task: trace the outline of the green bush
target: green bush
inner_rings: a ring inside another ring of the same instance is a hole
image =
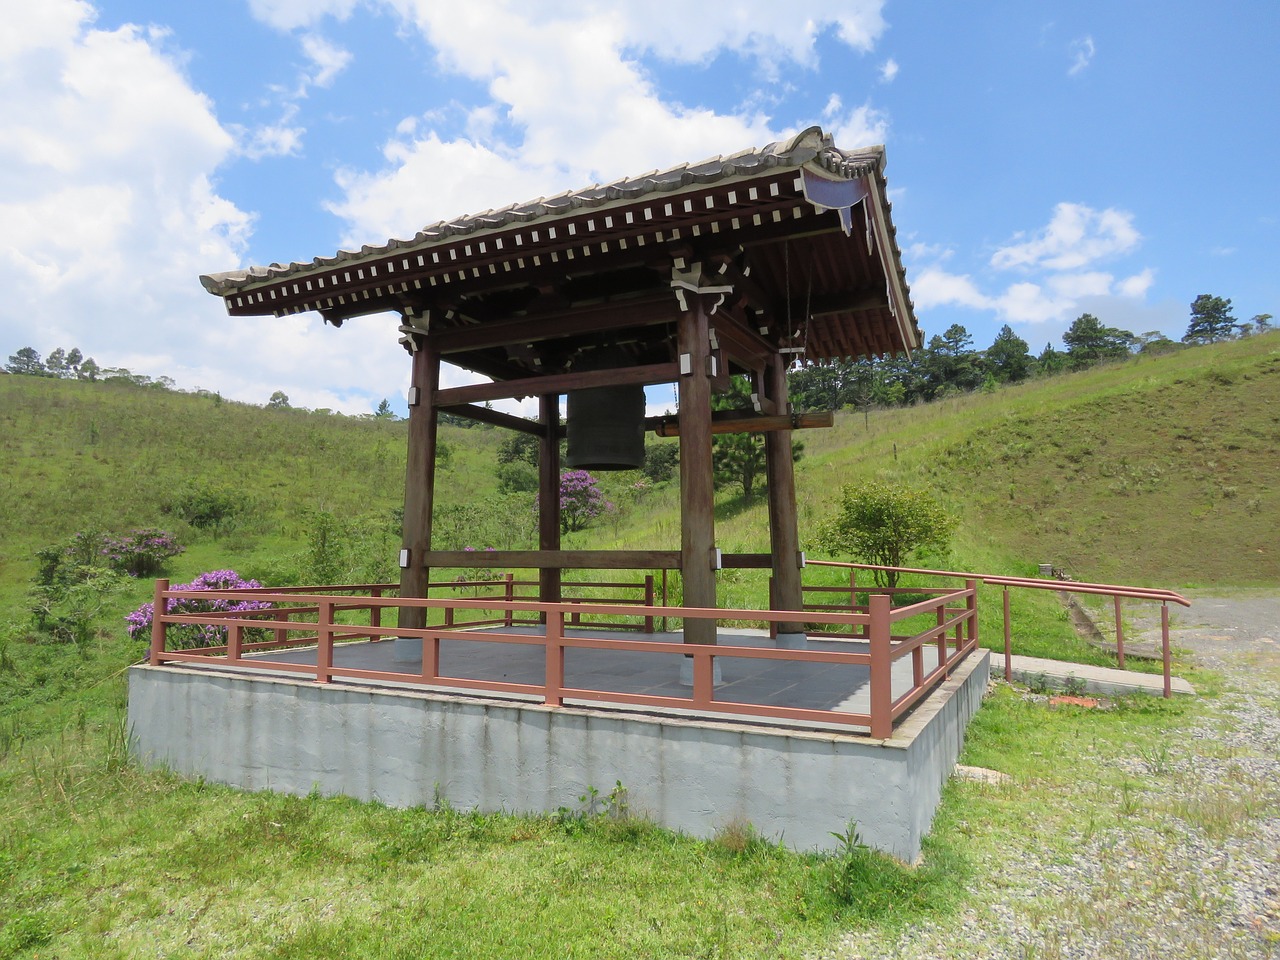
[[[959,520],[947,512],[940,503],[924,491],[872,481],[861,486],[846,485],[841,489],[839,511],[819,527],[818,542],[831,553],[852,555],[863,562],[899,568],[918,551],[929,547],[945,552]],[[895,587],[899,578],[895,571],[878,571],[874,574],[877,585]]]

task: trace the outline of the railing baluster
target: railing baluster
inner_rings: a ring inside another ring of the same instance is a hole
[[[1120,670],[1125,668],[1124,639],[1122,620],[1122,597],[1118,594],[1113,597],[1114,605],[1114,617],[1116,636],[1117,660],[1117,666]]]
[[[331,598],[325,597],[318,600],[317,635],[317,663],[316,680],[320,683],[332,682],[333,644],[334,625],[333,620],[333,602]]]
[[[153,615],[149,661],[151,665],[160,665],[162,661],[162,655],[165,649],[167,624],[163,618],[167,611],[165,593],[169,587],[169,581],[165,579],[157,579],[154,586],[153,599]]]
[[[1171,653],[1169,629],[1169,616],[1168,603],[1163,601],[1161,608],[1162,650],[1163,664],[1164,698],[1172,698],[1171,671]]]
[[[1004,649],[1005,668],[1004,672],[1006,682],[1012,682],[1011,626],[1010,607],[1010,596],[1009,589],[1006,585],[1003,589]]]
[[[562,609],[556,609],[547,613],[545,643],[545,684],[544,701],[548,706],[563,706],[564,666],[565,648],[563,644],[564,632],[564,615]]]
[[[878,739],[888,739],[892,734],[892,668],[890,631],[891,597],[885,594],[869,595],[870,629],[870,728],[871,736]]]

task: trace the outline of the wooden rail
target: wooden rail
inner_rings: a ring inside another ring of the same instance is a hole
[[[516,598],[403,598],[382,596],[387,585],[344,586],[315,593],[303,588],[176,592],[165,579],[156,581],[150,663],[209,663],[212,658],[233,667],[255,667],[306,675],[323,684],[339,678],[524,695],[555,708],[569,700],[866,727],[875,739],[891,738],[894,723],[943,680],[977,647],[976,586],[972,584],[896,610],[888,593],[872,595],[866,612],[817,612],[803,618],[843,629],[864,628],[868,650],[815,650],[636,640],[565,633],[575,617],[644,617],[646,606],[581,600],[556,604]],[[715,662],[719,657],[867,667],[869,674],[869,707],[866,713],[747,702],[717,696],[713,682]],[[566,686],[564,666],[567,649],[593,649],[666,655],[692,660],[692,690],[687,697]],[[480,680],[443,674],[439,663],[442,640],[542,646],[545,669],[543,683]],[[528,613],[545,622],[545,633],[535,634],[479,631],[441,626],[406,628],[382,625],[384,609],[416,607],[462,612],[502,609],[504,622]],[[334,646],[350,640],[390,639],[420,638],[423,645],[422,669],[416,673],[356,668],[335,663]],[[686,621],[795,622],[800,611],[665,607],[664,614]],[[224,627],[226,643],[197,649],[173,650],[166,645],[169,628],[182,624]],[[171,612],[169,602],[184,599],[250,600],[273,604],[269,609],[208,613]],[[316,646],[316,665],[254,659],[245,655],[305,644]],[[933,613],[937,624],[912,635],[894,635],[894,624],[924,613]],[[894,662],[910,656],[913,670],[909,686],[895,698],[891,679]],[[369,623],[343,624],[338,616],[366,610]],[[246,641],[246,631],[271,635],[272,639]]]
[[[1012,680],[1010,589],[1050,590],[1056,592],[1110,597],[1113,604],[1117,667],[1125,670],[1124,634],[1122,616],[1122,600],[1128,599],[1161,603],[1161,643],[1164,687],[1163,694],[1166,698],[1172,697],[1171,654],[1168,605],[1174,603],[1189,607],[1191,602],[1176,592],[1164,589],[998,575],[988,575],[918,568],[882,566],[844,562],[809,560],[808,565],[848,569],[850,578],[849,586],[805,587],[805,592],[832,592],[850,596],[850,606],[854,605],[856,593],[868,591],[867,586],[859,589],[856,582],[856,571],[883,571],[959,579],[1001,587],[1003,608],[1005,680]],[[927,592],[932,588],[896,588],[897,592],[917,594]],[[875,587],[875,592],[883,592],[884,588]],[[814,609],[823,609],[815,604]]]

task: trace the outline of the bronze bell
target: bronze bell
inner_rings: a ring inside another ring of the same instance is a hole
[[[628,385],[583,389],[569,392],[567,403],[567,438],[566,465],[572,468],[598,471],[638,469],[644,462],[644,425],[645,397],[643,385]]]

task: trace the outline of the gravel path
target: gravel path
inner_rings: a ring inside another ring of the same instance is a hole
[[[1133,755],[1114,762],[1136,785],[1118,801],[1146,814],[1118,818],[1119,824],[1063,846],[1031,843],[979,860],[971,904],[956,914],[916,926],[894,938],[867,932],[853,933],[821,956],[835,958],[1120,958],[1280,958],[1280,596],[1251,593],[1233,597],[1194,596],[1192,609],[1178,611],[1171,635],[1175,646],[1190,650],[1201,665],[1222,673],[1226,688],[1187,733],[1158,748],[1136,745]],[[1158,630],[1158,621],[1134,622],[1135,631]],[[1081,796],[1091,785],[1082,777]]]

